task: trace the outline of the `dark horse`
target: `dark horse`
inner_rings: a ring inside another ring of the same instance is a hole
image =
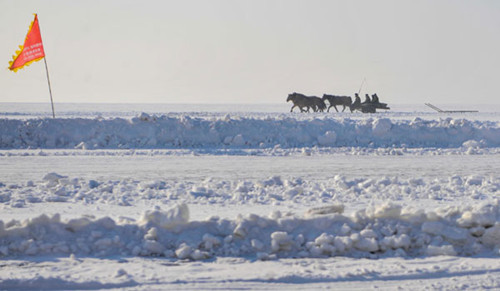
[[[325,108],[326,110],[326,106],[322,99],[318,97],[314,96],[306,96],[302,94],[294,92],[288,95],[287,102],[290,101],[294,102],[293,103],[293,107],[292,105],[290,112],[292,112],[295,107],[299,107],[302,113],[303,112],[309,112],[310,108],[312,108],[314,112],[320,111],[322,112]],[[306,108],[308,109],[303,109]]]
[[[326,110],[326,105],[324,101],[320,98],[315,96],[310,96],[312,97],[307,97],[313,100],[313,105],[314,103],[315,108],[313,108],[314,112],[324,112],[325,108]]]
[[[343,107],[342,113],[348,106],[349,108],[352,103],[352,98],[349,96],[337,96],[324,94],[322,98],[323,101],[328,100],[329,104],[330,104],[327,110],[328,113],[331,107],[334,107],[337,112],[339,112],[336,106],[338,105],[342,105]]]

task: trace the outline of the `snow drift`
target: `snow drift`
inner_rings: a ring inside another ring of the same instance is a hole
[[[374,258],[396,256],[405,257],[445,255],[470,256],[480,254],[498,255],[500,246],[500,210],[498,201],[492,204],[487,203],[473,207],[449,207],[427,211],[402,207],[396,204],[388,203],[363,209],[351,215],[343,215],[343,204],[311,209],[302,216],[286,215],[276,211],[266,217],[252,214],[245,217],[239,216],[235,219],[221,219],[215,216],[203,221],[189,221],[189,209],[184,203],[165,211],[160,209],[146,212],[139,220],[83,217],[65,221],[58,215],[50,216],[44,215],[23,221],[0,222],[0,256],[50,255],[101,256],[119,255],[124,256],[159,256],[177,259],[201,260],[219,256],[248,257],[264,260],[287,257],[321,257],[340,256]]]
[[[284,148],[321,146],[319,147],[405,147],[409,148],[426,147],[451,148],[465,145],[475,147],[500,147],[500,127],[498,121],[474,121],[463,119],[453,119],[425,120],[418,118],[411,120],[394,120],[387,118],[373,118],[361,120],[346,119],[335,119],[328,116],[306,120],[302,120],[289,117],[245,118],[232,118],[228,115],[221,118],[205,118],[153,116],[143,113],[137,117],[130,119],[117,118],[107,119],[98,118],[94,119],[75,118],[71,119],[60,119],[0,120],[0,148],[5,149],[49,148],[66,149],[97,149],[160,148],[168,149],[215,148],[270,148],[278,146]]]
[[[363,200],[397,201],[430,199],[436,201],[460,201],[475,204],[497,198],[500,191],[500,177],[493,175],[455,175],[447,177],[417,177],[405,178],[384,176],[377,178],[352,178],[341,175],[318,181],[301,178],[274,176],[262,179],[240,179],[236,181],[206,177],[203,181],[172,180],[168,179],[150,180],[127,179],[119,180],[96,180],[65,176],[55,173],[47,173],[41,181],[31,181],[5,184],[0,181],[0,207],[8,208],[29,208],[32,204],[61,203],[89,205],[108,205],[127,206],[136,205],[142,201],[154,201],[159,204],[171,203],[176,200],[191,204],[225,205],[229,203],[235,205],[251,204],[260,205],[271,205],[275,203],[296,203],[306,206],[335,201],[342,203],[358,203]]]
[[[0,221],[0,257],[13,258],[21,256],[60,255],[91,256],[159,256],[175,259],[201,260],[221,256],[241,257],[265,260],[279,258],[344,256],[370,258],[398,256],[403,257],[446,255],[469,256],[483,254],[496,256],[500,254],[500,202],[497,198],[500,182],[498,177],[468,176],[453,176],[443,180],[434,177],[402,179],[383,177],[378,179],[362,178],[353,179],[337,176],[322,182],[306,181],[302,179],[286,179],[276,176],[261,180],[223,181],[208,178],[200,182],[174,181],[139,181],[135,180],[103,181],[72,178],[55,173],[48,173],[39,181],[29,181],[25,184],[0,184],[0,200],[4,207],[22,208],[41,203],[63,203],[89,205],[114,205],[127,207],[151,200],[153,205],[178,205],[165,210],[158,207],[144,212],[141,217],[95,217],[91,215],[75,216],[63,221],[60,214],[45,214],[24,220]],[[236,204],[271,205],[275,202],[284,203],[288,202],[311,206],[305,214],[275,211],[267,216],[254,214],[238,216],[234,219],[213,216],[205,220],[191,220],[189,205],[203,204],[216,205]],[[424,210],[392,203],[374,203],[348,214],[344,213],[345,206],[362,199],[372,199],[374,194],[379,201],[397,201],[426,199],[472,201],[468,203]]]

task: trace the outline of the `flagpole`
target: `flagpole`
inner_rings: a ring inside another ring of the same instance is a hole
[[[48,85],[50,97],[52,110],[53,116],[53,118],[55,118],[55,114],[54,107],[53,99],[51,90],[51,86],[49,76],[48,68],[46,60],[46,58],[44,55],[44,60],[46,71],[46,73]]]

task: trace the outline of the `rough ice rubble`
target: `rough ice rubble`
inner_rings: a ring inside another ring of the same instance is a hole
[[[0,257],[52,255],[96,256],[124,255],[129,256],[162,256],[175,259],[201,260],[218,256],[247,257],[265,260],[279,258],[343,256],[372,258],[396,256],[407,257],[445,255],[471,256],[479,254],[500,255],[500,221],[499,202],[471,207],[452,207],[430,210],[403,208],[396,204],[387,203],[358,211],[351,215],[341,214],[342,207],[337,205],[327,212],[324,207],[319,213],[313,210],[302,216],[273,212],[267,217],[252,214],[245,217],[239,216],[234,219],[223,219],[212,217],[202,221],[189,221],[188,208],[184,203],[166,211],[158,209],[144,214],[139,220],[85,217],[63,221],[59,215],[50,216],[44,215],[23,221],[0,221]]]
[[[119,149],[140,148],[173,149],[211,148],[272,148],[276,146],[288,148],[322,146],[345,147],[406,147],[410,148],[425,147],[448,148],[466,146],[471,148],[492,147],[500,147],[500,127],[498,121],[474,121],[463,119],[454,119],[424,120],[417,118],[410,120],[399,120],[383,118],[355,120],[347,118],[341,119],[327,117],[304,120],[288,117],[269,117],[264,119],[252,118],[232,118],[228,116],[221,118],[194,118],[187,116],[174,117],[162,116],[153,116],[143,113],[137,117],[130,119],[115,118],[109,119],[85,119],[81,118],[65,119],[41,119],[19,120],[0,119],[0,149],[52,148],[65,149]]]
[[[62,221],[60,215],[49,216],[44,215],[24,221],[0,221],[0,255],[12,257],[25,255],[70,254],[85,256],[130,255],[135,256],[163,256],[175,259],[201,260],[217,256],[245,256],[264,260],[282,257],[310,257],[343,256],[357,257],[457,255],[498,254],[500,233],[498,191],[500,184],[498,177],[466,176],[455,175],[446,179],[417,178],[401,179],[388,177],[377,179],[349,179],[340,175],[323,182],[305,181],[301,179],[284,179],[278,176],[255,181],[221,181],[209,178],[200,183],[159,181],[101,181],[73,178],[55,173],[49,173],[40,181],[29,181],[24,185],[1,185],[0,191],[3,207],[23,207],[30,203],[65,202],[92,204],[101,203],[123,205],[132,205],[140,200],[179,201],[192,204],[203,203],[269,204],[277,201],[316,205],[321,201],[331,205],[311,209],[302,216],[277,212],[265,217],[253,214],[232,219],[213,217],[203,221],[189,221],[189,210],[185,203],[166,211],[158,208],[144,213],[138,220],[127,218],[102,218],[84,217]],[[417,199],[428,199],[431,194],[437,199],[454,199],[463,196],[471,197],[474,207],[451,207],[428,210],[404,208],[396,204],[383,204],[367,208],[348,215],[343,214],[344,206],[338,202],[351,202],[371,197],[371,194],[382,200]]]
[[[233,156],[310,156],[333,155],[360,156],[425,156],[448,155],[493,155],[500,154],[500,147],[486,148],[484,143],[469,140],[463,143],[461,147],[455,148],[437,148],[433,147],[421,148],[395,147],[382,148],[360,147],[338,147],[326,146],[326,143],[321,146],[318,137],[318,142],[320,146],[309,147],[283,148],[279,145],[269,148],[201,148],[179,149],[89,149],[80,146],[75,149],[20,149],[0,150],[0,156],[10,157],[49,156],[81,156],[98,157],[109,156],[116,157],[139,156],[212,156],[216,155]]]
[[[396,177],[364,178],[353,178],[337,175],[325,181],[311,181],[300,178],[274,176],[266,179],[232,181],[208,178],[202,181],[140,180],[96,180],[65,176],[55,173],[48,173],[39,181],[28,181],[22,184],[4,184],[0,182],[0,207],[22,208],[37,203],[64,202],[82,204],[102,204],[126,206],[134,205],[140,201],[157,201],[163,204],[178,201],[200,204],[256,204],[271,205],[275,203],[299,203],[303,205],[317,205],[317,203],[329,203],[333,201],[348,203],[369,199],[376,199],[388,201],[404,201],[410,199],[427,199],[445,201],[453,201],[459,198],[478,202],[497,198],[500,191],[500,177],[492,176],[470,175],[466,176],[456,175],[441,178],[425,177],[400,178]]]

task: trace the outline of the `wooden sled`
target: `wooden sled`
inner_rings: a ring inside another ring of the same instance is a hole
[[[439,108],[429,103],[423,103],[427,106],[440,113],[470,113],[479,112],[476,110],[442,110]]]

